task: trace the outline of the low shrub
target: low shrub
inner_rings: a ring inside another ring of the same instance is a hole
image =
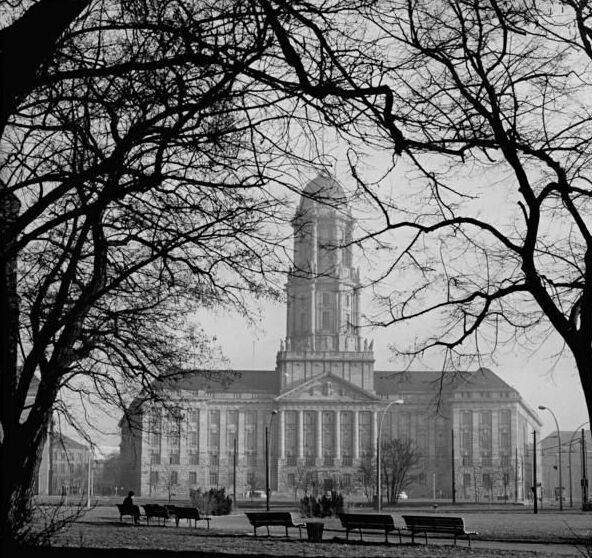
[[[201,489],[194,490],[190,490],[190,498],[193,506],[197,507],[202,513],[210,515],[225,515],[229,514],[232,508],[232,501],[231,497],[226,495],[224,488],[217,489],[213,488],[204,493]]]
[[[309,517],[327,517],[334,516],[345,511],[345,503],[343,495],[334,491],[329,494],[331,495],[325,494],[320,498],[316,498],[312,496],[305,495],[300,501],[300,512],[302,516]]]

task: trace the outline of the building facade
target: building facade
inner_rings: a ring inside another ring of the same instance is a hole
[[[139,428],[122,419],[121,455],[129,487],[144,497],[188,494],[190,489],[223,486],[238,494],[265,487],[265,471],[268,463],[271,490],[289,493],[295,489],[361,491],[359,470],[375,458],[379,431],[382,441],[401,437],[412,440],[420,456],[420,463],[411,474],[414,483],[408,489],[412,497],[451,498],[454,485],[457,500],[505,499],[512,501],[526,498],[532,470],[530,438],[541,422],[516,391],[487,368],[446,378],[434,371],[394,372],[374,370],[373,342],[360,337],[360,274],[354,263],[352,240],[355,222],[344,201],[346,197],[340,185],[328,175],[320,175],[305,186],[294,220],[294,266],[288,278],[286,336],[280,343],[275,370],[228,372],[215,381],[193,371],[166,385],[173,404],[166,409],[158,406],[142,408],[136,400],[127,412]],[[402,398],[405,404],[386,406]]]
[[[575,430],[554,432],[540,441],[541,471],[541,495],[544,501],[559,502],[559,494],[563,493],[563,503],[565,507],[580,507],[584,498],[586,502],[590,500],[589,479],[592,474],[591,466],[592,460],[592,439],[590,430]]]

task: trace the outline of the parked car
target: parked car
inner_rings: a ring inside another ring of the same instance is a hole
[[[253,490],[247,492],[247,497],[253,499],[264,499],[266,498],[264,490]]]
[[[408,499],[408,496],[406,492],[405,491],[401,491],[398,496],[399,501],[400,500],[404,500]]]

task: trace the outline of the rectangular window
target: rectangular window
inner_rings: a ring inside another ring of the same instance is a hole
[[[492,451],[492,415],[491,411],[484,411],[479,414],[479,438],[480,450],[487,455],[491,455]]]
[[[471,411],[463,411],[461,414],[461,424],[460,443],[461,453],[463,457],[463,465],[468,466],[472,466],[473,450],[473,417]]]
[[[248,466],[257,466],[257,411],[247,411],[244,413],[245,421],[244,428],[245,452]]]
[[[216,472],[210,472],[209,475],[210,486],[215,487],[219,486],[218,485],[218,473]]]
[[[171,486],[174,486],[178,484],[178,472],[176,471],[171,471],[170,476],[170,482]]]
[[[359,452],[361,456],[368,455],[371,453],[372,440],[371,439],[371,428],[372,414],[368,411],[360,411],[358,416],[359,424]]]
[[[295,474],[291,473],[287,475],[287,483],[289,487],[294,487],[295,485]]]
[[[180,463],[180,454],[178,453],[170,453],[169,456],[169,464],[174,465],[179,465]]]
[[[193,486],[197,484],[197,472],[194,471],[190,471],[189,474],[189,485]]]
[[[402,439],[410,439],[410,425],[411,427],[410,414],[407,412],[401,412],[397,414],[399,418],[398,427],[398,437]],[[393,420],[395,413],[397,413],[396,409],[391,409],[391,420]]]
[[[463,475],[463,486],[466,487],[470,487],[471,485],[471,474],[466,473],[464,474]]]
[[[188,433],[187,436],[188,458],[189,464],[194,465],[199,463],[199,455],[200,415],[199,409],[191,409],[187,414],[187,429]]]
[[[507,449],[511,447],[511,410],[501,410],[499,414],[499,444],[500,448]]]
[[[312,411],[304,411],[303,422],[303,437],[304,453],[307,458],[311,457],[314,459],[316,452],[316,412]]]
[[[324,411],[322,414],[322,447],[324,463],[327,466],[332,466],[335,452],[335,412],[331,411]]]
[[[226,436],[226,445],[229,458],[234,455],[234,444],[237,439],[238,429],[238,411],[234,410],[227,411]]]
[[[210,451],[215,450],[215,453],[217,453],[220,446],[220,410],[210,410],[208,413],[208,446]]]
[[[218,466],[219,464],[219,454],[217,453],[210,452],[209,457],[209,465],[212,466]]]
[[[287,411],[284,413],[285,419],[284,428],[285,426],[285,450],[288,461],[288,465],[296,465],[295,461],[297,453],[297,411]],[[294,460],[293,464],[291,461],[292,457]]]
[[[441,417],[437,417],[435,423],[436,432],[435,433],[435,448],[436,458],[446,459],[448,454],[449,449],[448,436],[447,421]]]
[[[195,465],[199,464],[199,453],[195,450],[189,450],[188,456],[188,460],[190,465]]]
[[[151,464],[156,465],[160,465],[161,463],[161,456],[160,451],[156,451],[152,450],[150,456],[150,458]]]
[[[342,458],[344,466],[351,466],[351,462],[353,455],[353,412],[349,411],[342,411],[340,414],[340,424],[341,446]]]
[[[492,487],[491,477],[489,473],[484,473],[482,477],[482,480],[483,488],[487,490],[491,489]]]
[[[157,471],[151,471],[150,474],[150,483],[151,487],[155,487],[158,485],[159,479],[159,472]]]
[[[161,431],[162,427],[161,418],[161,413],[160,409],[153,409],[149,412],[148,419],[148,428],[149,444],[152,449],[157,450],[160,454],[161,440]]]

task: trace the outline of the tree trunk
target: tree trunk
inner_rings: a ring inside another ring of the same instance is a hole
[[[2,473],[0,497],[0,550],[3,556],[9,556],[11,548],[25,541],[31,515],[31,499],[34,482],[38,472],[44,447],[47,437],[47,428],[41,428],[31,436],[23,432],[26,428],[21,427],[7,431],[0,446],[0,463],[2,463]]]

